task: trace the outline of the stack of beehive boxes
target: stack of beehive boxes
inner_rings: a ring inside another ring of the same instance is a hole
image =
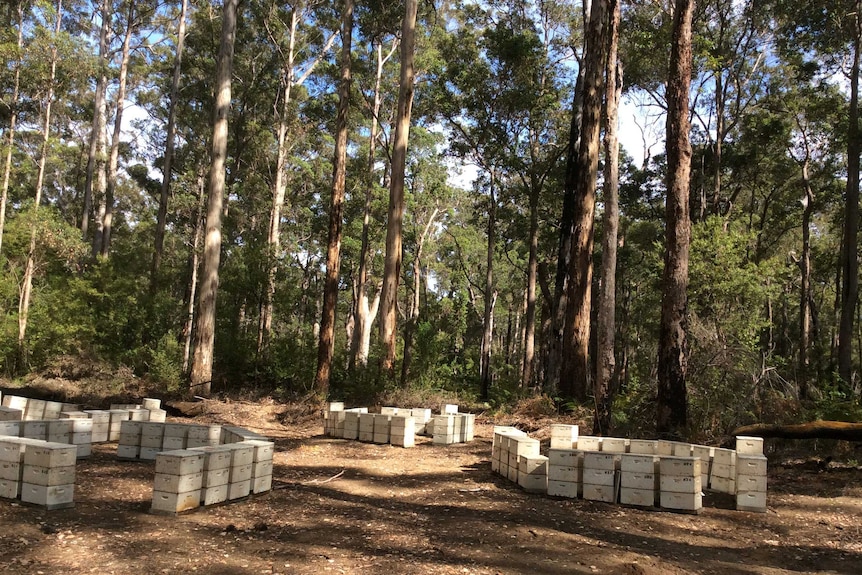
[[[162,446],[164,439],[165,423],[145,421],[147,422],[141,422],[141,432],[139,457],[141,460],[154,461],[158,453],[163,451]]]
[[[423,408],[410,408],[410,415],[415,419],[415,435],[427,435],[427,427],[432,418],[431,409]]]
[[[119,441],[122,429],[122,421],[130,421],[130,414],[129,410],[113,409],[108,410],[110,419],[109,428],[109,441]]]
[[[125,420],[121,422],[121,429],[118,438],[117,458],[125,460],[134,460],[139,458],[142,433],[142,423],[138,421]]]
[[[701,485],[703,489],[707,489],[709,485],[709,481],[715,449],[714,447],[698,445],[692,445],[692,456],[701,460]]]
[[[29,421],[44,420],[45,406],[46,402],[44,400],[32,399],[27,399],[26,408],[24,412],[24,420]]]
[[[367,413],[360,413],[358,421],[358,440],[362,442],[373,442],[374,438],[374,432],[375,414]]]
[[[343,402],[329,402],[324,412],[324,435],[334,437],[343,437],[344,433],[345,412]]]
[[[467,413],[444,413],[442,414],[433,416],[428,425],[432,431],[433,443],[446,445],[457,443],[464,443],[472,441],[474,437],[475,427],[475,415]]]
[[[403,447],[415,447],[415,419],[409,415],[392,415],[390,422],[390,431],[391,429],[390,442],[393,445]]]
[[[246,440],[243,444],[250,444],[253,448],[252,468],[251,479],[251,493],[258,494],[271,490],[272,486],[274,443],[270,441],[262,440]]]
[[[548,482],[548,457],[540,455],[521,455],[518,459],[518,485],[528,492],[539,493],[546,493]]]
[[[230,480],[230,473],[232,454],[232,450],[228,445],[223,446],[203,446],[192,450],[203,453],[201,497],[201,504],[206,505],[211,505],[228,501],[228,488]]]
[[[201,502],[201,490],[203,482],[204,454],[199,451],[187,450],[177,450],[173,451],[158,453],[155,459],[155,476],[151,512],[158,513],[177,513],[199,507]]]
[[[2,405],[10,410],[10,413],[19,412],[18,420],[23,420],[27,405],[27,398],[13,395],[7,395],[2,398]]]
[[[165,423],[163,426],[161,447],[163,451],[181,450],[189,447],[188,435],[191,427],[190,425],[175,423]]]
[[[736,494],[736,451],[731,449],[714,448],[712,462],[710,467],[709,488],[715,491],[728,494]]]
[[[384,444],[389,443],[389,441],[391,430],[391,415],[384,413],[373,414],[373,429],[372,442],[379,444]]]
[[[45,507],[50,510],[74,507],[75,467],[77,456],[77,446],[67,444],[36,441],[38,442],[23,444],[24,454],[21,478],[21,501]]]
[[[578,498],[580,494],[583,476],[583,451],[570,448],[551,448],[548,452],[548,474],[547,495],[570,498]]]
[[[344,418],[344,427],[342,436],[344,439],[357,440],[359,436],[359,417],[360,411],[350,410],[346,410]]]
[[[627,453],[621,455],[620,468],[620,483],[619,500],[621,504],[651,507],[656,504],[656,495],[659,489],[659,459],[657,455],[638,453]]]
[[[28,441],[17,437],[5,437],[0,437],[0,498],[15,499],[19,498],[20,494],[21,483],[24,459],[25,442]]]
[[[613,452],[583,451],[583,460],[582,489],[584,499],[612,503],[616,502],[616,497],[618,482],[618,475],[620,456]]]
[[[109,441],[110,431],[110,412],[106,410],[84,410],[84,411],[92,421],[91,437],[93,443],[101,443]]]
[[[92,452],[92,437],[93,419],[72,419],[72,430],[70,443],[77,446],[77,456],[79,459],[89,457]]]
[[[767,479],[767,460],[763,453],[763,438],[739,436],[736,439],[736,510],[759,512],[766,512],[767,508],[766,501]]]
[[[233,500],[248,496],[251,491],[251,482],[255,451],[254,446],[246,444],[244,441],[239,443],[232,443],[228,445],[231,448],[232,452],[228,491],[228,499]]]
[[[496,467],[499,473],[510,481],[519,483],[520,463],[521,457],[534,458],[540,455],[540,444],[538,440],[529,437],[523,432],[515,428],[504,426],[494,427],[494,439],[492,443],[492,468]]]
[[[694,457],[660,456],[660,506],[669,509],[697,513],[702,509],[701,459]]]

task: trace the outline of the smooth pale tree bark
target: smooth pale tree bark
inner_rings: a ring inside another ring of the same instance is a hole
[[[273,185],[269,230],[267,239],[271,260],[268,271],[267,289],[261,306],[258,330],[257,349],[259,355],[264,350],[271,334],[273,311],[273,303],[276,286],[277,262],[280,250],[280,226],[286,191],[286,168],[290,144],[287,137],[290,118],[290,109],[293,88],[301,86],[313,71],[324,55],[331,47],[338,33],[334,32],[330,35],[321,52],[300,77],[296,76],[295,62],[298,25],[304,14],[300,9],[294,9],[291,15],[288,42],[288,51],[283,65],[281,82],[283,86],[281,109],[278,114],[278,126],[277,135],[278,147],[275,179]],[[277,38],[272,38],[274,44],[278,45]]]
[[[96,173],[103,174],[103,143],[106,114],[106,95],[108,80],[107,76],[109,51],[108,38],[112,15],[112,5],[111,0],[103,0],[100,12],[101,21],[99,43],[99,72],[94,99],[94,113],[92,130],[90,138],[83,198],[83,210],[80,229],[85,242],[88,236],[90,220],[93,208],[94,184],[100,185],[101,176]],[[100,193],[104,191],[104,185],[97,190]]]
[[[382,371],[392,378],[396,358],[397,304],[398,289],[402,259],[402,236],[404,205],[404,189],[406,161],[414,88],[414,63],[415,31],[418,8],[418,0],[405,0],[405,15],[402,22],[400,77],[392,157],[389,206],[388,211],[383,283],[381,295],[382,313],[380,328],[381,341],[384,349],[381,363]]]
[[[194,230],[191,248],[188,259],[189,281],[186,290],[186,317],[182,328],[183,352],[182,373],[189,374],[189,362],[191,353],[195,314],[195,304],[198,286],[199,250],[205,223],[203,219],[204,203],[206,198],[204,177],[202,171],[198,177],[198,204],[194,219]]]
[[[609,24],[605,95],[605,125],[604,148],[605,155],[603,193],[604,206],[603,219],[602,267],[597,319],[597,355],[594,391],[596,410],[593,431],[594,435],[607,435],[610,431],[614,390],[618,387],[616,380],[615,341],[616,319],[616,276],[619,223],[619,203],[618,199],[619,167],[618,111],[622,88],[622,68],[618,58],[618,48],[620,13],[620,0],[611,0],[611,15]]]
[[[494,283],[493,265],[496,239],[496,217],[497,207],[495,186],[496,182],[495,170],[491,169],[490,178],[488,209],[486,260],[486,268],[484,292],[483,327],[483,335],[480,347],[480,397],[484,402],[489,399],[493,376],[491,365],[491,359],[493,343],[494,323],[494,310],[498,296]]]
[[[659,342],[658,373],[657,428],[659,434],[669,436],[682,436],[687,423],[686,379],[688,354],[687,341],[687,293],[691,231],[689,207],[691,157],[689,107],[689,94],[692,66],[692,26],[693,0],[676,0],[674,14],[669,74],[666,91],[668,108],[666,126],[667,168],[666,233]]]
[[[5,157],[2,188],[0,192],[0,252],[2,252],[2,242],[5,229],[6,211],[12,163],[12,155],[18,116],[21,60],[23,48],[24,9],[23,0],[18,0],[17,6],[18,26],[16,47],[18,52],[14,66],[14,74],[9,127],[7,131],[7,146]]]
[[[529,205],[529,247],[527,273],[527,284],[525,298],[524,349],[520,387],[525,388],[530,387],[533,381],[535,354],[535,333],[537,289],[538,253],[538,205],[541,188],[535,180],[530,190]]]
[[[811,342],[811,300],[811,244],[810,240],[811,230],[811,221],[814,208],[814,196],[809,174],[810,156],[807,152],[802,165],[802,176],[805,195],[802,201],[803,210],[802,231],[802,251],[799,264],[801,273],[800,298],[800,329],[798,390],[800,399],[805,400],[809,398],[809,388],[808,384],[809,372],[809,354]]]
[[[163,175],[161,184],[153,255],[150,274],[150,293],[155,294],[158,287],[158,279],[162,262],[167,213],[171,192],[172,171],[175,148],[177,105],[181,80],[182,59],[186,32],[186,22],[189,0],[182,0],[177,32],[177,40],[171,86],[166,133],[166,139],[162,170]]]
[[[379,116],[381,104],[381,87],[383,68],[386,62],[391,58],[398,46],[397,38],[393,42],[389,52],[384,58],[381,43],[376,43],[375,48],[377,63],[370,132],[366,185],[358,276],[355,289],[354,316],[354,326],[351,341],[349,371],[353,372],[357,365],[364,368],[367,364],[373,323],[379,309],[380,295],[379,288],[372,303],[369,303],[368,285],[369,281],[370,237],[371,212],[374,197],[376,150],[379,127]]]
[[[334,348],[335,320],[338,297],[338,287],[342,233],[347,158],[349,105],[351,84],[351,54],[354,4],[352,0],[344,0],[342,16],[342,49],[341,54],[338,109],[336,119],[336,137],[333,167],[333,180],[329,216],[328,244],[322,315],[319,340],[317,370],[314,387],[319,397],[325,398],[328,394]]]
[[[402,388],[407,388],[409,384],[409,375],[412,358],[412,348],[420,314],[422,274],[422,258],[425,244],[439,212],[439,207],[435,207],[428,219],[418,240],[414,257],[412,262],[413,274],[412,299],[404,330],[404,348],[402,364],[400,384]]]
[[[560,394],[584,402],[591,387],[591,372],[589,359],[593,236],[596,188],[600,142],[601,117],[607,44],[606,37],[609,11],[608,0],[593,0],[586,43],[584,88],[579,151],[577,158],[577,175],[573,224],[573,233],[569,263],[568,301],[565,315],[566,319],[563,335],[563,352],[560,374]]]
[[[23,364],[26,360],[26,335],[32,288],[33,277],[35,273],[35,255],[37,243],[38,227],[38,213],[41,202],[49,145],[52,107],[55,94],[55,86],[58,56],[57,42],[61,29],[63,11],[62,0],[58,0],[56,7],[55,39],[52,45],[48,90],[44,104],[42,138],[36,183],[34,203],[33,209],[34,213],[27,261],[25,266],[19,298],[18,321],[18,351]]]
[[[129,60],[132,34],[136,26],[135,21],[135,0],[129,0],[126,27],[121,53],[121,62],[119,74],[119,83],[116,98],[114,124],[107,170],[107,185],[105,193],[105,212],[102,227],[100,253],[101,257],[107,257],[110,250],[114,197],[116,188],[121,131],[127,85]]]
[[[211,392],[216,311],[216,300],[218,288],[221,241],[222,206],[225,189],[225,168],[227,151],[228,125],[231,97],[231,81],[238,0],[224,0],[223,19],[216,80],[214,120],[212,143],[212,160],[208,180],[208,195],[206,225],[199,300],[197,328],[195,332],[195,349],[190,375],[190,393],[209,397]]]
[[[859,275],[858,262],[858,240],[860,181],[859,175],[861,146],[859,126],[859,91],[860,49],[862,49],[862,1],[858,0],[855,3],[854,25],[853,58],[850,76],[850,89],[849,122],[847,137],[847,173],[842,254],[842,287],[841,310],[838,339],[838,375],[847,387],[853,383],[852,346],[853,329],[858,297]]]

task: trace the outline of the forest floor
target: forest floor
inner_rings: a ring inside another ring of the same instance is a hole
[[[441,447],[422,437],[411,450],[324,437],[321,420],[288,405],[266,401],[203,401],[194,417],[168,417],[175,421],[235,424],[265,434],[276,442],[273,491],[225,505],[203,508],[177,516],[150,515],[153,463],[117,461],[115,444],[95,445],[92,458],[78,462],[74,509],[50,511],[0,499],[0,570],[4,573],[52,574],[203,573],[215,575],[264,574],[536,573],[672,574],[697,573],[821,573],[858,575],[862,569],[862,467],[820,463],[815,457],[777,460],[770,455],[768,513],[762,514],[733,511],[733,498],[707,494],[701,515],[690,515],[530,494],[490,471],[492,422],[478,423],[475,442]]]

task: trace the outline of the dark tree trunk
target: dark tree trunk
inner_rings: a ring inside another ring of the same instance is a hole
[[[687,296],[690,238],[689,194],[691,161],[689,110],[689,94],[692,65],[692,24],[693,0],[676,0],[675,5],[667,95],[668,108],[666,137],[668,173],[666,209],[666,241],[662,290],[662,301],[659,340],[657,420],[657,433],[669,436],[682,436],[687,423],[686,379],[687,365]]]

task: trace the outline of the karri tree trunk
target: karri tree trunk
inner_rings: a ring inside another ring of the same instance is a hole
[[[41,203],[44,178],[49,150],[51,116],[54,97],[58,55],[58,45],[61,28],[63,11],[62,0],[58,0],[56,7],[56,20],[54,32],[55,36],[51,49],[50,71],[48,81],[48,90],[44,102],[42,138],[35,190],[34,207],[34,215],[31,232],[27,262],[26,261],[19,298],[18,321],[18,351],[21,362],[19,368],[24,367],[27,361],[26,344],[26,337],[33,279],[35,272],[35,262],[39,221],[38,212]]]
[[[104,186],[94,191],[94,185],[98,185],[103,171],[103,151],[102,139],[104,134],[106,115],[105,109],[106,105],[107,78],[109,53],[108,38],[112,16],[112,4],[110,0],[103,0],[101,5],[100,14],[101,21],[99,43],[99,73],[94,98],[94,111],[93,122],[89,145],[83,201],[83,210],[80,228],[85,242],[88,235],[90,219],[93,215],[93,199],[96,192],[103,193]]]
[[[383,56],[381,42],[375,45],[377,63],[370,132],[367,172],[367,180],[365,188],[365,197],[358,276],[356,283],[354,309],[354,328],[351,341],[349,365],[349,371],[353,372],[357,365],[363,368],[367,366],[373,322],[379,309],[380,291],[378,290],[374,298],[373,303],[369,303],[368,285],[369,281],[370,237],[371,214],[374,196],[376,152],[379,124],[379,115],[381,104],[381,87],[383,68],[398,47],[395,39],[387,56]]]
[[[7,132],[7,146],[5,157],[2,188],[0,192],[0,251],[2,251],[2,242],[5,229],[6,211],[12,163],[12,155],[18,116],[21,62],[23,46],[24,7],[23,0],[18,0],[17,6],[18,26],[16,47],[17,51],[14,67],[14,75],[10,107],[11,111],[9,125]]]
[[[132,35],[135,28],[135,4],[134,0],[129,0],[126,27],[121,53],[121,64],[119,74],[119,84],[116,96],[115,115],[107,172],[107,185],[105,193],[105,210],[102,228],[100,254],[103,258],[108,256],[110,248],[114,199],[117,180],[120,140],[126,93],[131,41]]]
[[[666,238],[663,274],[658,366],[657,433],[668,436],[682,436],[687,423],[686,379],[688,354],[687,339],[687,293],[691,231],[689,207],[691,157],[689,110],[689,94],[692,66],[692,24],[693,0],[676,0],[675,4],[669,74],[666,91],[668,108],[666,127],[667,165]]]
[[[496,182],[495,172],[492,168],[490,175],[490,184],[489,188],[486,256],[486,267],[484,293],[483,326],[483,335],[480,347],[480,397],[484,402],[489,399],[493,376],[491,365],[494,325],[494,312],[496,301],[498,295],[495,286],[493,267],[496,239],[496,217],[497,207],[495,186]]]
[[[582,65],[576,81],[569,139],[567,147],[566,162],[557,264],[556,268],[549,337],[546,351],[543,384],[545,392],[553,396],[558,393],[560,382],[560,372],[563,354],[563,336],[566,312],[568,306],[569,260],[571,255],[576,197],[575,193],[578,176],[578,166],[577,157],[580,146],[580,130],[583,108],[583,96],[584,70]]]
[[[194,229],[190,252],[188,258],[189,281],[187,285],[185,302],[186,316],[182,330],[183,351],[182,374],[189,374],[189,362],[191,353],[195,314],[195,305],[199,276],[199,249],[205,224],[203,215],[205,199],[205,183],[204,176],[201,169],[198,178],[198,206],[193,218],[194,224]]]
[[[525,296],[525,321],[523,334],[524,346],[523,362],[521,368],[521,387],[525,388],[533,386],[535,355],[535,337],[538,263],[538,206],[541,189],[535,177],[530,189],[529,206],[529,247],[527,273],[527,284]]]
[[[605,158],[603,191],[604,201],[601,281],[597,317],[597,357],[594,390],[596,410],[593,431],[594,435],[608,435],[610,431],[614,391],[618,386],[616,382],[615,338],[616,324],[616,275],[619,226],[619,203],[618,198],[619,168],[618,112],[622,88],[622,68],[618,58],[618,48],[620,13],[620,0],[611,0],[611,13],[608,35],[608,48],[606,72],[605,107],[606,122],[604,144]]]
[[[168,112],[165,149],[162,170],[162,181],[160,191],[154,247],[150,276],[150,293],[155,294],[158,287],[158,281],[163,254],[164,239],[166,227],[167,213],[171,192],[172,171],[175,148],[177,106],[181,81],[182,58],[186,31],[186,22],[189,0],[182,0],[177,32],[177,40]]]
[[[418,0],[405,0],[405,15],[402,22],[400,76],[392,156],[389,206],[388,211],[383,283],[381,295],[382,315],[380,326],[380,333],[383,350],[381,361],[382,370],[388,377],[392,377],[396,358],[397,308],[398,290],[402,260],[402,236],[404,205],[404,192],[406,161],[414,88],[414,62],[415,32],[418,7]]]
[[[838,369],[840,378],[847,387],[853,383],[852,349],[853,329],[858,297],[858,242],[860,179],[859,178],[861,143],[859,129],[859,91],[860,49],[862,49],[862,1],[857,0],[854,21],[853,58],[850,79],[850,91],[849,124],[847,138],[847,175],[845,205],[843,243],[841,256],[842,262],[842,287],[841,312],[838,339]]]
[[[190,375],[190,393],[209,397],[211,392],[216,315],[216,300],[218,289],[221,240],[221,220],[226,175],[225,171],[228,133],[228,120],[231,98],[231,81],[238,0],[224,0],[223,19],[215,89],[215,102],[211,165],[208,180],[209,184],[204,249],[200,287],[197,328],[195,332],[195,349]]]
[[[800,293],[800,328],[798,388],[799,398],[804,400],[809,398],[809,350],[811,343],[811,249],[810,234],[811,220],[814,208],[814,197],[809,174],[810,159],[806,145],[806,154],[802,166],[802,175],[805,197],[802,202],[803,208],[802,233],[802,251],[800,261],[801,280]]]
[[[560,394],[584,402],[591,387],[591,372],[589,358],[589,349],[591,314],[592,255],[593,250],[595,201],[600,141],[601,116],[607,45],[606,38],[608,13],[608,0],[593,0],[586,43],[584,87],[580,142],[577,160],[577,172],[571,253],[569,260],[569,281],[567,297],[566,320],[563,333],[563,352],[560,374]]]
[[[319,340],[317,370],[314,387],[319,397],[325,398],[328,394],[334,349],[335,321],[337,303],[344,202],[347,158],[349,105],[351,82],[351,54],[354,0],[344,0],[342,17],[342,45],[339,88],[339,101],[336,119],[336,140],[335,144],[332,191],[329,214],[328,242],[323,306]]]

